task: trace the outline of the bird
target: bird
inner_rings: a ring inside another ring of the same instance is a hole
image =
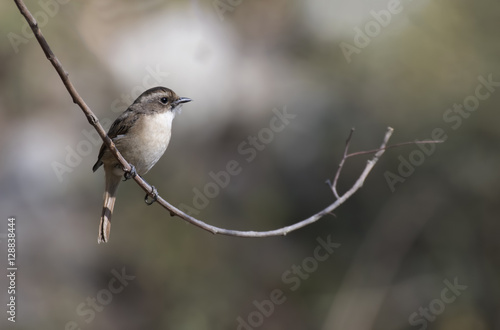
[[[180,112],[182,104],[193,101],[188,97],[180,97],[169,88],[158,86],[144,91],[113,123],[108,132],[108,136],[114,143],[119,152],[132,167],[131,171],[125,172],[120,162],[116,159],[107,146],[103,143],[100,149],[97,160],[92,169],[94,173],[103,165],[105,176],[105,182],[104,203],[99,226],[98,243],[105,243],[109,241],[112,214],[116,199],[117,189],[123,175],[126,180],[136,175],[143,176],[155,165],[167,149],[171,138],[172,122],[176,114]]]

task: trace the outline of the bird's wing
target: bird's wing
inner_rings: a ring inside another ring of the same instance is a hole
[[[128,131],[140,117],[140,114],[131,112],[130,108],[124,112],[114,121],[109,130],[107,134],[113,141],[118,137],[125,136]],[[106,149],[106,145],[103,143],[101,146],[98,156],[98,160],[97,161],[92,168],[94,173],[103,163],[102,158]]]

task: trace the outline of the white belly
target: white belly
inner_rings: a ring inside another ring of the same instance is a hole
[[[135,166],[138,174],[143,175],[149,171],[163,155],[169,143],[171,136],[171,132],[172,122],[175,115],[172,111],[168,111],[160,114],[145,115],[138,120],[126,135],[116,137],[117,147],[121,150],[127,150],[122,153],[126,160]]]

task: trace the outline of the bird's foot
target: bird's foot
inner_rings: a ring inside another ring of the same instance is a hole
[[[137,176],[137,172],[134,166],[130,164],[131,168],[129,171],[125,171],[124,176],[124,180],[122,181],[126,181]]]
[[[152,205],[156,200],[157,202],[158,194],[157,189],[153,186],[151,186],[151,192],[146,194],[144,200],[147,205]],[[149,201],[149,197],[151,194],[152,199],[150,200]]]

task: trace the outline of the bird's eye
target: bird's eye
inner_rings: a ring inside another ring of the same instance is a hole
[[[167,104],[168,102],[168,98],[166,97],[162,97],[160,100],[161,103],[163,104]]]

